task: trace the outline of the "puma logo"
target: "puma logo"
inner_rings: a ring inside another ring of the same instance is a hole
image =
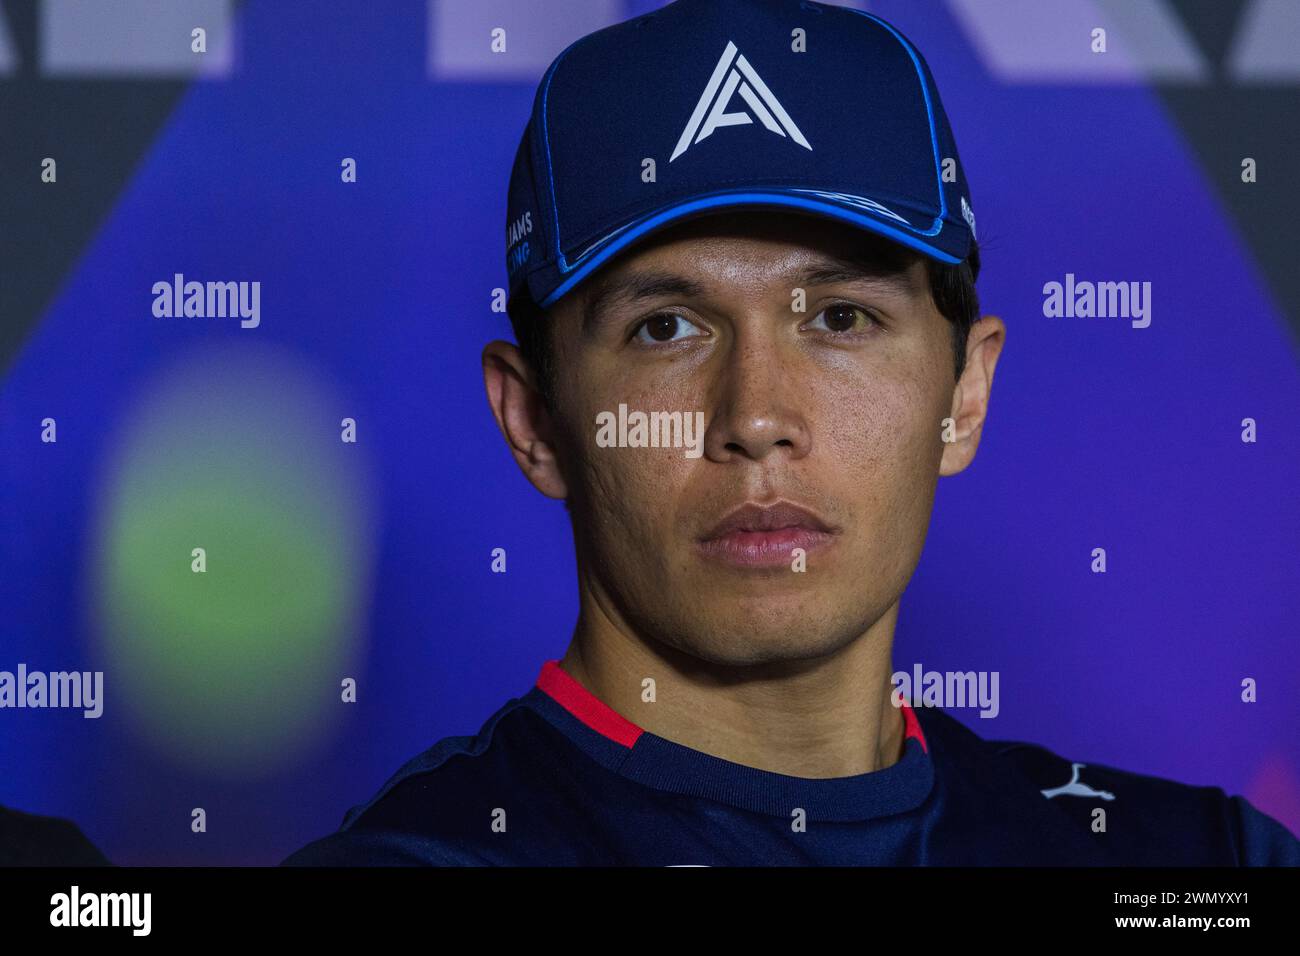
[[[1050,799],[1061,794],[1086,797],[1093,796],[1106,800],[1115,800],[1114,794],[1108,791],[1094,789],[1087,785],[1079,782],[1079,770],[1087,764],[1077,763],[1072,763],[1072,777],[1068,783],[1060,787],[1041,791],[1045,798]]]

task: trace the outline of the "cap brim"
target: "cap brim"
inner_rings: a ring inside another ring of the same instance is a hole
[[[688,198],[628,223],[591,244],[571,261],[562,263],[560,283],[542,297],[535,296],[541,308],[548,308],[619,252],[670,224],[723,209],[782,209],[810,214],[844,222],[896,242],[941,262],[955,264],[962,261],[970,240],[961,231],[942,219],[934,219],[924,231],[881,204],[869,198],[809,190],[798,191],[773,189],[726,193]]]

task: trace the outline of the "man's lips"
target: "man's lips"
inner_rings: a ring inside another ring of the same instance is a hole
[[[781,501],[766,506],[748,502],[729,513],[699,540],[698,547],[707,557],[735,565],[758,567],[790,565],[794,548],[802,548],[806,554],[830,544],[838,530],[810,510],[790,502]]]

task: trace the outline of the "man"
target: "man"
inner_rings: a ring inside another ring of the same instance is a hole
[[[577,553],[580,614],[566,655],[543,664],[535,688],[502,706],[474,737],[446,738],[402,768],[369,802],[348,812],[341,831],[295,853],[287,863],[751,865],[818,864],[1300,864],[1300,841],[1240,797],[1064,758],[1032,744],[985,741],[940,710],[894,702],[891,655],[900,599],[921,555],[938,478],[963,471],[976,454],[1006,328],[996,316],[979,317],[974,285],[980,267],[970,195],[938,92],[920,54],[887,23],[856,11],[794,0],[679,0],[658,12],[593,34],[568,48],[546,72],[515,161],[508,201],[509,310],[521,347],[493,341],[482,354],[488,399],[515,461],[537,490],[568,505]]]

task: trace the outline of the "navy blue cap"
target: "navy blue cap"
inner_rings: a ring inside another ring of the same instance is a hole
[[[676,0],[657,11],[589,34],[567,47],[545,72],[516,155],[507,198],[507,264],[510,300],[526,286],[534,302],[547,309],[620,251],[671,223],[725,209],[769,208],[829,217],[886,237],[943,263],[965,260],[975,237],[970,197],[949,124],[928,67],[915,47],[887,22],[858,10],[802,0]]]

